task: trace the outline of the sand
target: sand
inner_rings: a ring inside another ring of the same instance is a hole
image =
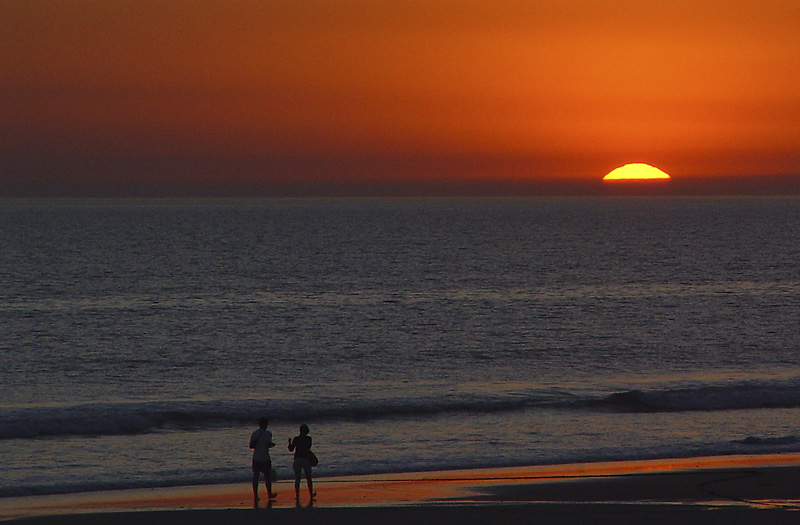
[[[318,496],[313,502],[303,488],[299,503],[295,501],[292,482],[282,480],[275,485],[279,497],[273,502],[261,501],[255,506],[249,484],[116,491],[69,495],[0,499],[0,518],[16,523],[61,525],[107,523],[156,525],[190,523],[197,525],[225,523],[243,524],[272,522],[290,524],[367,524],[442,525],[446,523],[483,524],[496,522],[564,524],[721,523],[800,523],[800,454],[750,455],[580,464],[325,478],[314,481]]]

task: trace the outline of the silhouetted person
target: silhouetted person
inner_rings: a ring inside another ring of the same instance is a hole
[[[253,452],[252,468],[253,472],[253,479],[252,483],[255,502],[259,501],[258,492],[259,475],[263,472],[265,479],[265,483],[268,493],[270,499],[275,498],[277,494],[272,492],[271,465],[271,459],[269,449],[275,446],[271,431],[267,430],[268,424],[268,418],[261,418],[259,422],[259,429],[254,432],[251,436],[249,445]]]
[[[313,453],[311,452],[312,440],[308,434],[309,430],[308,426],[304,424],[299,427],[300,434],[293,439],[289,439],[288,449],[295,452],[293,466],[295,477],[295,485],[296,499],[299,499],[301,480],[301,474],[305,472],[308,490],[312,500],[317,494],[313,491],[312,468],[312,459]]]

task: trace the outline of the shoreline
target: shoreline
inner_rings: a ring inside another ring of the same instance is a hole
[[[800,453],[783,453],[588,463],[317,478],[314,485],[319,495],[312,505],[303,482],[299,507],[327,515],[356,514],[374,519],[378,509],[427,509],[415,521],[442,514],[465,513],[476,516],[484,512],[475,510],[500,507],[509,513],[523,512],[519,507],[546,513],[559,512],[569,515],[615,509],[622,516],[666,512],[705,512],[715,509],[739,515],[767,511],[783,513],[800,520],[800,485]],[[230,514],[237,523],[254,514],[279,513],[292,524],[308,517],[307,513],[297,514],[293,481],[280,481],[273,485],[279,498],[269,503],[262,482],[260,507],[254,507],[250,483],[122,490],[73,494],[0,498],[0,520],[20,519],[26,523],[69,524],[80,518],[80,522],[150,523],[174,522],[177,515],[192,515],[194,522]],[[438,517],[432,523],[448,518]]]

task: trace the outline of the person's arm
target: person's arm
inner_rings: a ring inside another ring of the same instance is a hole
[[[262,434],[258,432],[258,434],[254,433],[251,437],[250,441],[249,448],[253,449],[257,447],[257,443]]]
[[[289,438],[288,449],[290,451],[294,451],[295,447],[295,443],[294,442],[291,438]]]

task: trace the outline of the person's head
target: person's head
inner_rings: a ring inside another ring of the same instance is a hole
[[[268,420],[266,417],[262,417],[259,421],[259,427],[262,429],[266,429],[268,425]]]
[[[301,436],[302,435],[307,435],[309,432],[309,428],[306,424],[302,424],[299,428]]]

